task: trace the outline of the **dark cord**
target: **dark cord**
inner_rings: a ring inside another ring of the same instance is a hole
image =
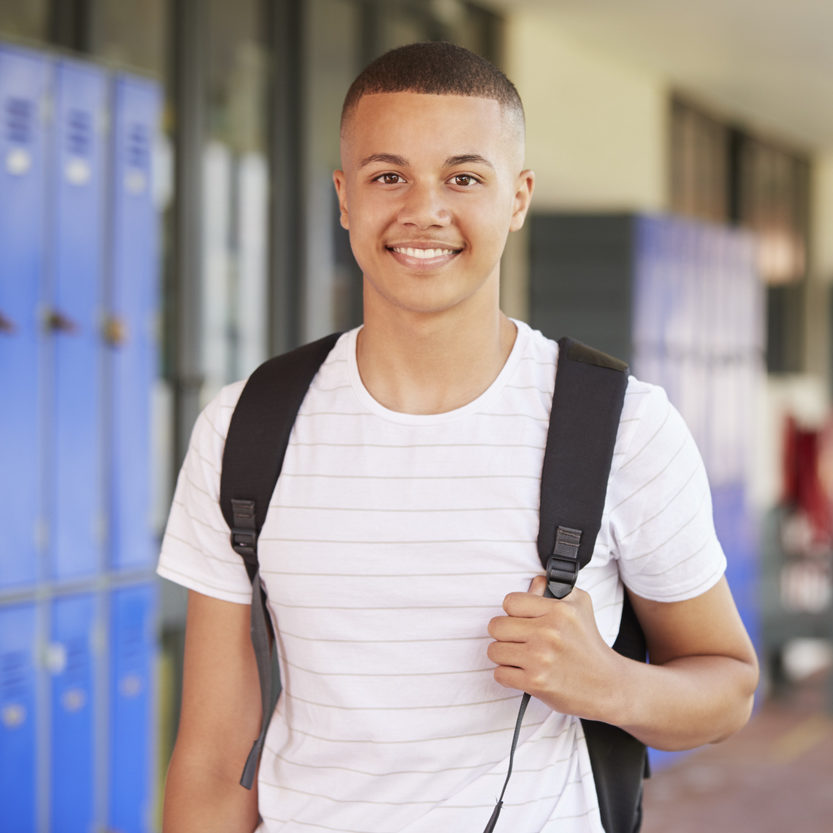
[[[503,798],[513,769],[514,755],[518,741],[523,718],[530,699],[530,693],[524,693],[522,698],[517,717],[512,741],[510,751],[507,775],[497,803],[491,817],[483,833],[492,833],[497,823],[503,804]]]

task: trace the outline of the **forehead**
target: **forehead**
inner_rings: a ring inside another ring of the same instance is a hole
[[[490,151],[494,154],[523,155],[523,134],[514,115],[495,99],[470,96],[425,94],[412,92],[395,92],[364,95],[346,116],[342,126],[341,139],[343,162],[357,153],[363,157],[373,153],[403,153],[406,148],[443,148],[450,154]]]

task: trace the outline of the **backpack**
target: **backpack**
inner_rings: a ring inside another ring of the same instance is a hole
[[[627,364],[569,338],[562,337],[541,480],[538,550],[548,581],[548,595],[563,599],[573,587],[579,571],[591,558],[600,526],[611,462],[628,375]],[[252,788],[267,729],[280,690],[275,641],[259,572],[257,542],[283,462],[293,424],[311,382],[340,335],[336,333],[264,362],[248,379],[231,418],[222,461],[220,507],[230,530],[232,548],[243,558],[252,585],[251,634],[258,667],[263,713],[261,729],[246,762],[240,784]],[[646,746],[622,729],[597,721],[582,720],[605,833],[636,833],[641,827],[642,780],[648,775]],[[613,648],[631,659],[646,661],[645,640],[626,592],[620,629]],[[494,830],[512,769],[513,756],[529,694],[524,693],[514,733],[506,781],[485,833]]]

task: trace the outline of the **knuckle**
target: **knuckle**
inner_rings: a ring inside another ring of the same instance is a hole
[[[537,645],[532,655],[532,663],[537,670],[549,665],[552,662],[553,652],[547,645]]]
[[[528,684],[531,691],[535,692],[545,690],[546,675],[539,670],[536,671],[528,675]]]

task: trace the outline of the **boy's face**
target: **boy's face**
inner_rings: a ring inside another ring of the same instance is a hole
[[[522,129],[496,100],[483,98],[403,92],[365,95],[343,125],[341,141],[342,169],[334,174],[343,227],[349,230],[352,250],[364,276],[365,312],[391,305],[420,313],[443,312],[480,298],[497,305],[500,260],[509,231],[521,228],[529,204],[534,178],[531,171],[522,171],[523,155]]]

